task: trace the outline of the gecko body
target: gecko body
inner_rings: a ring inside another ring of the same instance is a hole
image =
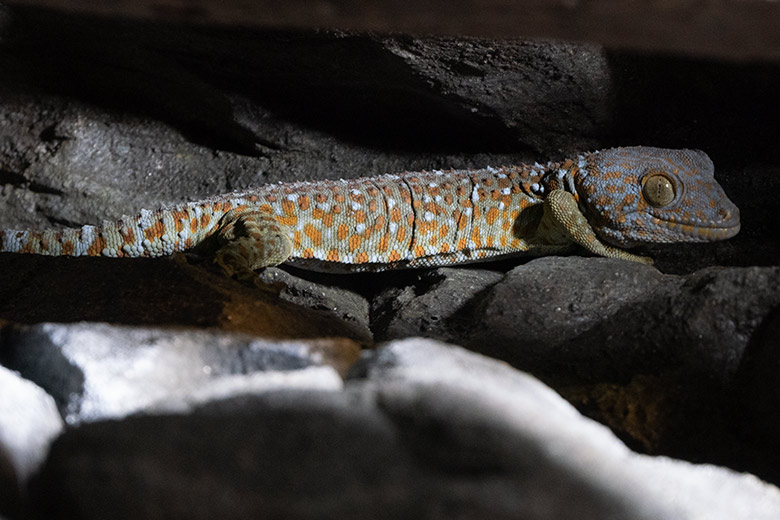
[[[539,256],[566,252],[577,244],[594,254],[644,262],[650,261],[624,249],[644,243],[699,242],[726,239],[739,232],[739,211],[714,179],[712,161],[701,151],[630,147],[583,154],[562,162],[469,170],[419,172],[335,181],[282,183],[157,210],[81,228],[50,230],[0,231],[0,251],[52,255],[128,257],[161,256],[198,247],[212,249],[215,261],[230,275],[286,262],[310,269],[351,272],[439,266],[487,260],[525,253]]]

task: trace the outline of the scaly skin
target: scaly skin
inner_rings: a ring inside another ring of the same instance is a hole
[[[485,260],[525,253],[537,256],[567,252],[575,243],[598,255],[650,263],[650,259],[629,253],[624,248],[643,243],[702,242],[732,238],[739,230],[739,212],[714,179],[712,161],[701,151],[632,147],[586,153],[566,162],[468,170],[409,173],[348,180],[277,184],[156,211],[147,211],[96,227],[40,231],[0,231],[0,251],[52,255],[131,257],[160,256],[201,246],[213,249],[215,260],[229,275],[287,262],[309,269],[350,272],[440,266]]]

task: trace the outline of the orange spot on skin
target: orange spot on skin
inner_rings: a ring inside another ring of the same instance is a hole
[[[128,227],[122,229],[121,232],[123,238],[123,242],[126,244],[131,244],[135,242],[135,234],[133,229]]]
[[[306,224],[303,230],[305,234],[312,242],[314,246],[320,246],[322,243],[322,236],[320,231],[310,224]]]
[[[459,251],[463,251],[466,250],[467,246],[467,242],[465,238],[461,238],[460,240],[459,238],[458,244],[457,246]]]
[[[342,241],[346,239],[348,235],[349,229],[349,227],[345,224],[340,224],[337,229],[337,238]]]
[[[360,252],[362,253],[358,253],[355,257],[355,261],[358,263],[367,263],[369,260],[368,254],[365,252]]]
[[[299,249],[301,247],[302,243],[302,236],[300,231],[296,230],[293,234],[293,246],[295,249]]]
[[[282,209],[285,215],[287,216],[291,216],[295,214],[295,206],[293,202],[289,200],[286,199],[282,201]]]
[[[298,204],[301,211],[305,211],[309,209],[310,205],[310,199],[307,195],[303,195],[298,198]]]
[[[402,226],[399,226],[399,227],[396,234],[396,240],[401,243],[404,241],[406,234],[406,228]]]
[[[331,210],[333,214],[339,214],[342,212],[342,208],[341,205],[335,204],[332,208]]]
[[[68,240],[62,243],[62,253],[65,255],[72,255],[74,250],[74,245],[72,241]]]
[[[485,215],[486,221],[489,225],[493,225],[496,221],[498,219],[499,213],[498,209],[495,207],[491,207]]]
[[[478,249],[482,244],[481,234],[480,233],[480,229],[478,226],[474,226],[473,230],[472,231],[472,239]]]
[[[362,237],[358,235],[353,235],[349,237],[348,244],[349,249],[353,252],[359,247],[362,242]]]
[[[316,220],[321,220],[324,214],[324,212],[320,209],[315,207],[312,211],[312,218]]]
[[[326,260],[334,262],[338,262],[340,260],[339,255],[339,253],[337,249],[330,249],[327,254],[326,256]]]
[[[271,205],[267,204],[264,204],[259,207],[259,211],[266,214],[270,214],[273,213],[273,209]]]
[[[377,204],[376,200],[373,199],[369,201],[368,208],[371,213],[376,212],[377,208]]]
[[[315,196],[315,200],[319,203],[323,203],[327,201],[328,199],[327,195],[326,195],[322,193],[317,193]]]
[[[298,224],[298,218],[294,214],[289,216],[276,217],[276,221],[283,226],[294,227]]]
[[[387,249],[389,245],[389,235],[385,234],[380,239],[377,246],[377,250],[380,252],[385,252]]]
[[[500,240],[500,247],[502,248],[506,248],[507,244],[507,239],[506,235],[501,235]]]
[[[417,246],[416,248],[415,246],[414,253],[417,258],[425,256],[425,249],[421,246]]]
[[[270,202],[268,203],[273,203],[277,201],[278,200],[277,196],[273,195],[267,195],[266,197],[266,201]]]
[[[343,193],[335,193],[334,196],[334,200],[337,202],[341,203],[345,202],[345,197]]]
[[[201,215],[200,223],[201,229],[203,229],[207,228],[210,222],[211,216],[207,213],[205,213]]]
[[[305,248],[301,253],[301,257],[304,258],[313,258],[314,256],[314,251],[310,248]]]
[[[485,242],[487,247],[491,247],[492,249],[494,242],[494,238],[492,235],[487,237]]]
[[[101,254],[107,243],[105,239],[102,236],[98,235],[95,239],[90,245],[87,249],[87,255],[92,256],[97,256]]]
[[[364,211],[363,210],[359,210],[355,212],[354,217],[356,222],[360,223],[364,223],[366,219],[366,215]]]
[[[449,251],[449,244],[445,242],[445,243],[442,244],[440,248],[440,253],[448,253]]]
[[[144,229],[144,235],[147,240],[153,241],[159,238],[163,235],[164,231],[164,226],[162,222],[156,221],[151,227]],[[197,229],[197,220],[195,217],[193,220],[193,230]]]
[[[454,198],[451,193],[446,193],[443,197],[445,203],[449,205],[453,204]]]
[[[376,219],[373,228],[377,231],[384,229],[385,224],[386,220],[384,216],[383,215],[379,215]]]
[[[193,218],[190,223],[190,229],[192,233],[195,233],[197,231],[198,227],[198,223],[197,218]]]
[[[392,222],[396,222],[396,223],[400,222],[401,218],[401,213],[399,208],[395,207],[390,212],[390,217]]]
[[[439,235],[442,239],[443,238],[449,233],[449,226],[445,224],[442,224],[439,229]]]
[[[389,254],[388,256],[388,260],[392,262],[395,262],[400,260],[400,255],[396,250],[392,250]]]
[[[328,214],[324,214],[322,218],[323,225],[324,225],[329,228],[333,225],[333,215],[329,213]]]

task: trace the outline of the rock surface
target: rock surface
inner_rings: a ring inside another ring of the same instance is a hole
[[[120,418],[138,411],[166,410],[173,407],[186,409],[204,400],[240,392],[258,392],[281,388],[296,388],[330,390],[342,388],[338,372],[345,373],[359,355],[359,346],[353,341],[341,339],[278,342],[237,335],[170,329],[149,329],[118,327],[91,323],[68,325],[47,324],[21,328],[8,333],[3,343],[4,363],[45,388],[54,398],[63,417],[71,424],[108,418]]]
[[[153,415],[82,425],[59,438],[32,493],[42,518],[67,518],[77,510],[80,518],[104,518],[108,510],[114,518],[262,518],[456,518],[600,519],[609,517],[629,519],[774,519],[780,510],[780,491],[750,476],[711,466],[696,466],[667,459],[654,459],[632,453],[605,428],[585,418],[542,383],[501,363],[456,348],[425,340],[405,340],[368,354],[341,391],[280,391],[211,402],[186,415]],[[58,494],[48,491],[57,484]]]
[[[27,481],[38,469],[48,455],[49,445],[63,430],[63,423],[52,398],[34,384],[22,378],[16,373],[0,366],[0,515],[7,514],[14,517],[22,513],[23,507],[23,490]]]

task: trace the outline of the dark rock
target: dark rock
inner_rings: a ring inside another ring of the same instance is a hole
[[[603,427],[581,417],[572,407],[540,382],[501,363],[431,341],[406,340],[369,354],[343,392],[281,391],[212,402],[187,415],[142,416],[84,424],[60,436],[45,467],[32,488],[32,502],[41,518],[111,518],[407,518],[650,519],[774,519],[780,509],[780,491],[756,479],[720,468],[632,454]]]
[[[359,354],[359,346],[350,340],[333,338],[305,341],[271,341],[240,335],[190,330],[129,328],[98,324],[44,325],[17,328],[7,332],[3,346],[5,363],[45,388],[55,399],[62,415],[70,423],[95,420],[107,417],[121,417],[134,412],[187,408],[193,404],[220,396],[256,392],[288,387],[335,389],[342,388],[337,371],[345,372]],[[320,366],[323,370],[305,370]]]
[[[351,327],[353,332],[349,335],[364,344],[371,344],[373,340],[372,332],[369,327],[369,306],[366,298],[356,292],[332,285],[326,285],[297,277],[279,268],[266,268],[257,274],[261,281],[275,287],[279,287],[278,295],[280,299],[301,307],[329,313],[346,326]]]
[[[352,337],[362,341],[367,333],[351,323],[342,322],[331,313],[310,310],[279,300],[268,287],[263,290],[247,287],[221,274],[215,274],[199,266],[189,265],[183,258],[133,259],[47,257],[32,255],[0,254],[0,319],[22,323],[90,321],[154,327],[158,326],[205,327],[275,339],[290,338]]]
[[[451,329],[458,313],[462,309],[477,295],[501,280],[504,276],[499,272],[475,269],[441,268],[420,273],[414,286],[390,287],[380,292],[372,301],[372,326],[378,340],[386,340],[417,336],[435,337],[441,339],[455,340],[456,336]],[[462,319],[468,320],[467,316]]]

